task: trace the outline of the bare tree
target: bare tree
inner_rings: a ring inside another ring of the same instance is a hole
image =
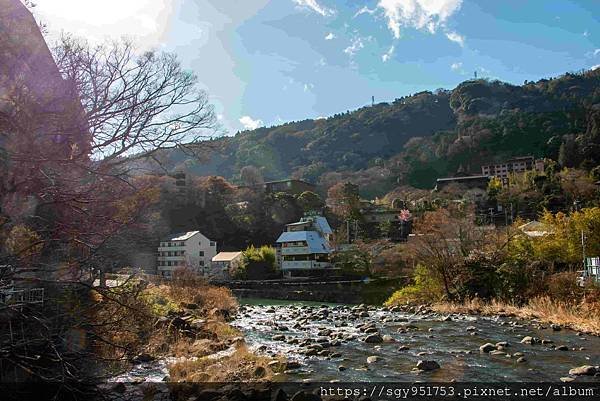
[[[216,128],[216,120],[206,92],[198,88],[197,75],[182,69],[175,54],[149,51],[139,55],[131,42],[123,40],[95,46],[71,36],[63,36],[53,51],[59,70],[66,80],[74,83],[82,103],[92,140],[90,152],[97,159],[101,159],[103,163],[119,163],[136,156],[147,157],[161,149],[172,148],[184,148],[190,150],[199,140],[207,138]]]

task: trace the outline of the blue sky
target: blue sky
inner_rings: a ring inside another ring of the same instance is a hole
[[[525,80],[535,80],[600,65],[600,0],[504,0],[500,1],[464,0],[129,0],[82,1],[78,0],[39,0],[36,13],[48,26],[52,36],[62,29],[95,40],[124,35],[136,37],[141,45],[177,52],[186,67],[195,71],[215,106],[223,127],[231,134],[241,129],[330,115],[369,104],[373,95],[378,103],[423,90],[450,89],[477,72],[478,76],[521,84]]]

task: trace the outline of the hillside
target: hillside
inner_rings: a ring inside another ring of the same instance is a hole
[[[317,120],[307,120],[242,132],[235,135],[201,143],[207,157],[199,163],[178,151],[168,151],[159,156],[170,170],[184,170],[197,175],[219,175],[233,181],[239,181],[239,169],[249,165],[258,167],[266,179],[278,179],[293,176],[326,186],[341,179],[353,179],[367,195],[379,195],[402,183],[421,188],[431,188],[438,176],[454,175],[458,171],[478,173],[482,163],[522,155],[560,159],[565,164],[591,168],[599,164],[600,108],[600,69],[576,74],[568,73],[555,79],[546,79],[517,86],[496,81],[476,80],[465,81],[451,91],[422,92],[406,97]]]

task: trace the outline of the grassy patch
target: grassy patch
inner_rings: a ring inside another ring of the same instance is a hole
[[[169,373],[172,381],[200,382],[260,381],[262,380],[267,381],[272,378],[273,372],[269,367],[270,358],[255,355],[244,346],[236,349],[231,355],[227,355],[219,358],[208,357],[204,357],[193,360],[188,360],[176,363],[169,366]]]
[[[545,296],[531,299],[525,306],[517,306],[496,301],[485,302],[479,299],[475,299],[459,303],[437,303],[432,306],[433,310],[442,313],[460,313],[490,315],[508,314],[526,319],[537,319],[543,322],[556,324],[576,330],[600,336],[600,306],[599,302],[585,301],[578,302],[558,301]]]

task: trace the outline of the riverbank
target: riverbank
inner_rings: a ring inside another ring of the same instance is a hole
[[[593,302],[585,302],[575,303],[561,302],[553,300],[548,297],[539,297],[530,300],[528,304],[523,306],[517,306],[496,301],[486,302],[476,299],[460,303],[439,302],[430,306],[431,310],[440,313],[458,313],[487,316],[501,316],[516,317],[529,320],[536,320],[542,323],[555,325],[591,335],[600,336],[600,304]]]
[[[236,297],[241,298],[268,299],[288,301],[306,301],[332,303],[357,304],[365,303],[366,304],[377,305],[381,304],[392,295],[397,288],[406,284],[406,277],[376,278],[368,280],[344,277],[332,278],[304,278],[269,280],[251,280],[222,282],[218,284],[230,289]]]
[[[238,312],[239,305],[237,300],[229,289],[208,285],[203,279],[191,276],[175,278],[169,282],[147,283],[139,297],[142,304],[146,306],[147,312],[139,319],[144,319],[146,329],[139,337],[135,351],[119,364],[116,370],[124,372],[114,376],[109,386],[113,391],[127,394],[140,390],[140,382],[222,382],[237,381],[252,382],[269,380],[282,361],[262,355],[257,355],[248,349],[242,332],[230,325]]]

